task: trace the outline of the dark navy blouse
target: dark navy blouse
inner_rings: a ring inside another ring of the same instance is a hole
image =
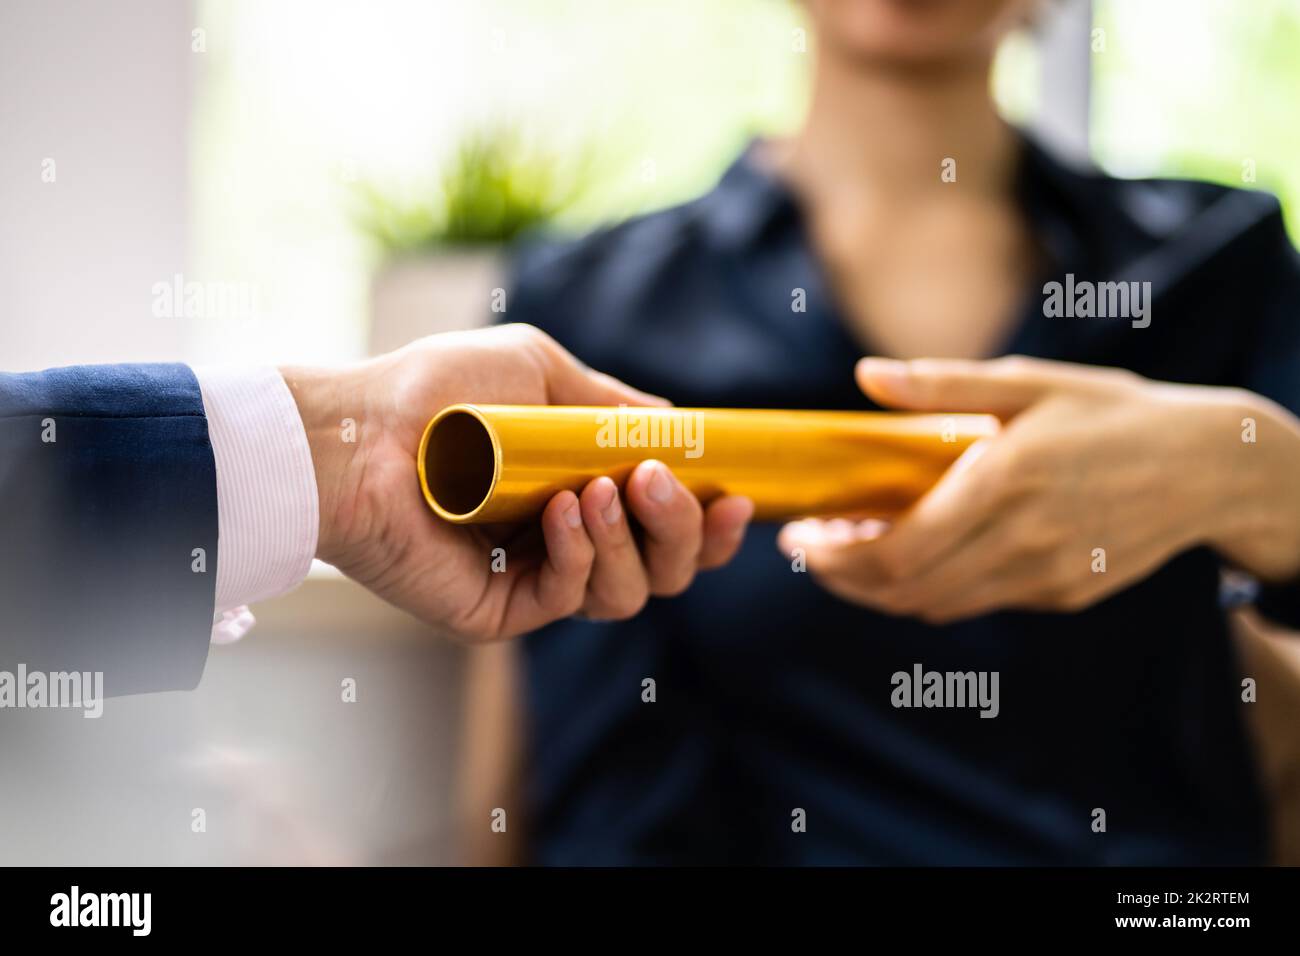
[[[704,575],[679,599],[653,600],[641,616],[624,623],[563,622],[528,637],[524,646],[528,694],[528,809],[534,857],[540,863],[1219,864],[1261,862],[1267,847],[1266,816],[1244,728],[1241,676],[1219,598],[1219,560],[1204,548],[1179,555],[1143,581],[1078,614],[999,613],[941,628],[884,615],[833,598],[776,551],[774,526],[759,526],[730,567]],[[712,192],[684,205],[638,218],[574,242],[536,245],[518,256],[508,318],[543,327],[588,363],[685,406],[870,409],[851,375],[861,349],[846,332],[790,191],[742,155]],[[1275,200],[1265,194],[1187,181],[1125,181],[1067,167],[1027,142],[1019,175],[1019,199],[1049,263],[1026,293],[1022,317],[1000,351],[1081,363],[1123,366],[1155,379],[1248,387],[1300,412],[1300,268]],[[931,671],[999,671],[1000,714],[983,720],[974,709],[895,709],[890,675],[918,664]],[[1123,319],[1045,318],[1043,284],[1068,274],[1077,281],[1151,281],[1151,325],[1142,329]],[[1257,601],[1272,617],[1300,626],[1295,589],[1264,589]],[[806,313],[791,310],[793,289],[806,290]],[[656,680],[656,702],[642,702],[644,678]],[[1106,811],[1105,833],[1093,831],[1096,808]],[[805,833],[791,827],[797,809],[806,813]],[[1162,488],[1151,487],[1151,507],[1161,507]]]

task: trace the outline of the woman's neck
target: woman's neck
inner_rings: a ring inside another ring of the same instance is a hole
[[[1016,134],[997,114],[988,89],[992,53],[937,65],[915,66],[865,64],[828,51],[818,58],[809,113],[799,134],[773,159],[801,193],[814,202],[876,197],[915,198],[941,185],[990,198],[1004,197],[1011,188],[1017,151]]]

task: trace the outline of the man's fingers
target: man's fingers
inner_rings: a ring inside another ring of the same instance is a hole
[[[584,527],[578,497],[569,491],[563,491],[553,497],[543,512],[541,523],[547,556],[512,592],[501,628],[502,636],[513,636],[539,628],[555,620],[573,615],[582,607],[594,559],[594,548]]]
[[[629,506],[645,530],[644,557],[652,594],[664,597],[678,594],[689,585],[696,571],[702,545],[702,509],[697,499],[676,478],[667,467],[658,461],[648,460],[639,464],[628,480],[626,495]]]
[[[1078,374],[1059,363],[1014,356],[987,361],[948,359],[921,359],[906,361],[869,357],[860,360],[855,370],[858,384],[868,396],[882,405],[918,411],[985,412],[1008,419],[1043,397],[1051,390],[1078,381]]]
[[[583,610],[592,619],[622,619],[636,614],[645,604],[650,589],[640,554],[627,521],[616,484],[609,477],[600,477],[589,483],[580,496],[584,524],[595,549],[594,563]]]
[[[750,499],[739,496],[728,496],[711,502],[704,512],[703,544],[699,560],[699,568],[706,571],[726,564],[734,557],[742,542],[749,522],[754,512],[754,505]]]
[[[546,556],[514,582],[503,574],[501,583],[511,591],[500,629],[501,636],[514,636],[582,611],[594,619],[621,619],[637,614],[651,594],[671,597],[690,585],[698,568],[719,566],[734,557],[754,508],[748,498],[729,497],[713,502],[706,516],[698,500],[659,461],[645,461],[633,471],[621,500],[616,484],[608,476],[595,479],[584,488],[580,497],[566,490],[550,500],[540,520]],[[640,548],[629,524],[628,511],[637,518],[645,534]]]

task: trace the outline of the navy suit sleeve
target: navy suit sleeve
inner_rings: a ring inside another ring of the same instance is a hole
[[[105,695],[194,688],[205,664],[213,619],[218,527],[215,465],[199,386],[191,370],[182,364],[69,367],[28,374],[0,374],[0,670],[103,672]]]

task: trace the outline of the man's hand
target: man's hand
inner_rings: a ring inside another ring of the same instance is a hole
[[[424,427],[437,410],[457,402],[576,405],[666,404],[582,365],[545,334],[525,325],[427,337],[392,353],[340,371],[291,368],[281,369],[301,412],[313,456],[320,503],[320,535],[317,554],[387,600],[468,642],[514,637],[578,612],[597,619],[625,618],[638,612],[650,595],[680,594],[698,571],[723,564],[736,553],[753,509],[747,498],[722,498],[704,509],[663,464],[646,461],[634,471],[625,488],[625,504],[644,530],[639,548],[615,483],[607,477],[594,480],[577,495],[564,490],[550,501],[537,526],[456,526],[437,519],[423,499],[416,477],[415,453]],[[492,572],[492,551],[505,548],[506,571]],[[355,423],[355,442],[343,441],[346,419]]]
[[[993,412],[1007,423],[999,435],[971,447],[930,492],[896,522],[800,521],[784,527],[778,542],[787,553],[802,547],[810,570],[832,592],[854,602],[940,624],[1007,608],[1077,611],[1143,578],[1173,556],[1194,545],[1205,543],[1259,578],[1280,581],[1300,576],[1300,496],[1293,477],[1300,472],[1300,425],[1285,409],[1243,390],[1160,383],[1120,370],[1011,357],[989,361],[865,359],[858,367],[859,385],[881,404],[914,410]],[[1254,420],[1258,440],[1243,442],[1244,419]]]

